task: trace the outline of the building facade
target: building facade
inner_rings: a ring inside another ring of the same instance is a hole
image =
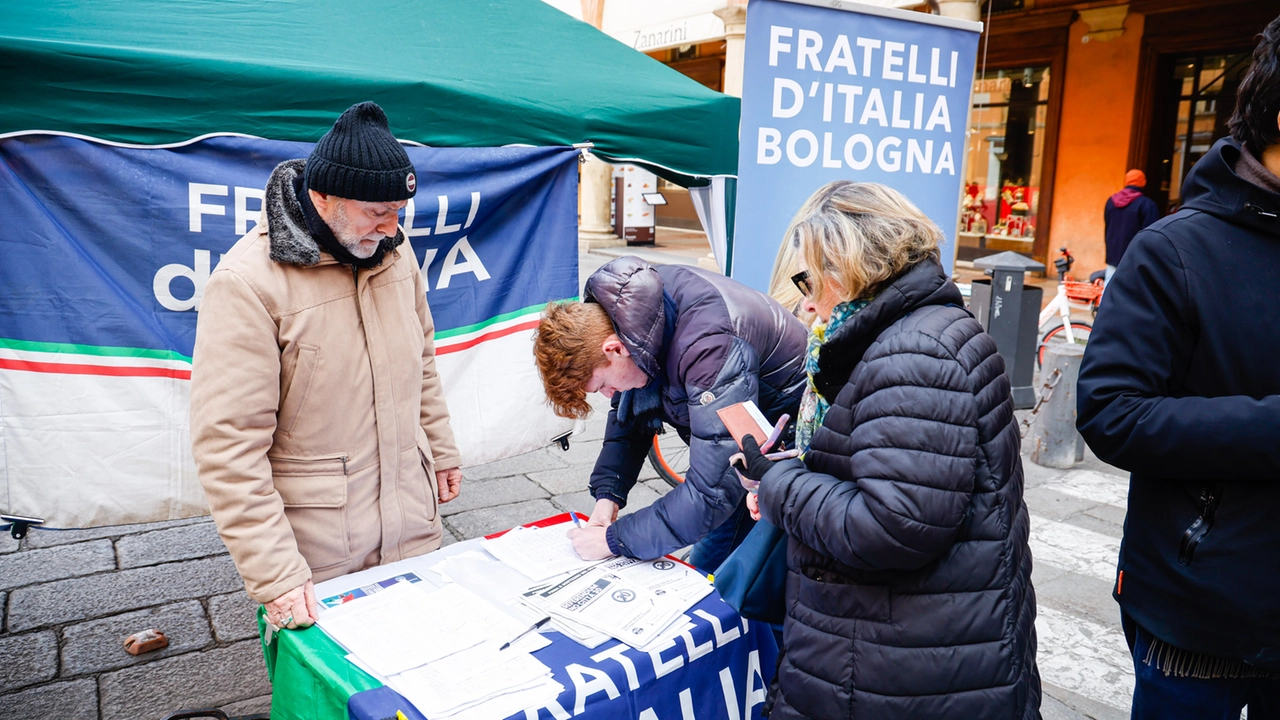
[[[1143,169],[1148,178],[1146,193],[1167,213],[1179,208],[1181,183],[1195,161],[1226,133],[1238,85],[1249,66],[1256,35],[1280,13],[1280,3],[1270,0],[940,0],[877,0],[875,4],[984,21],[972,100],[958,245],[960,262],[1004,250],[1018,251],[1050,265],[1062,246],[1077,258],[1077,278],[1104,267],[1103,208],[1107,198],[1122,187],[1127,169]],[[742,34],[751,5],[743,0],[555,0],[618,39],[714,90],[740,95]],[[672,189],[674,202],[658,216],[658,223],[697,227],[691,209],[684,218],[679,190]]]

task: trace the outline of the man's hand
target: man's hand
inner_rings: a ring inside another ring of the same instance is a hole
[[[267,619],[270,624],[277,628],[295,629],[309,627],[318,619],[319,607],[316,600],[312,581],[308,580],[302,585],[265,604]]]
[[[460,486],[462,478],[462,474],[460,468],[451,468],[451,469],[436,471],[439,502],[443,504],[448,502],[457,497],[460,493]]]
[[[584,527],[570,529],[567,534],[573,543],[574,549],[583,560],[597,560],[607,558],[613,555],[608,546],[605,527],[590,524]]]
[[[759,521],[761,518],[758,495],[755,493],[748,493],[746,496],[746,505],[752,520]]]
[[[619,508],[617,503],[606,498],[602,498],[597,500],[587,526],[609,527],[617,518]]]

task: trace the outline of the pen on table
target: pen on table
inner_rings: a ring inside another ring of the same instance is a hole
[[[547,616],[538,621],[523,631],[499,648],[499,651],[503,651],[528,634],[537,630],[550,621],[551,617]]]

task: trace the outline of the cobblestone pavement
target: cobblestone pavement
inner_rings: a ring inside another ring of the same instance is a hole
[[[256,635],[254,609],[210,520],[193,519],[152,524],[69,531],[34,530],[21,542],[0,535],[0,716],[7,720],[47,719],[158,720],[170,712],[195,707],[220,707],[233,715],[269,711],[270,691]],[[1047,470],[1024,460],[1035,569],[1033,579],[1039,602],[1039,665],[1045,685],[1044,716],[1049,720],[1127,717],[1133,674],[1110,593],[1128,485],[1124,475],[1091,457],[1071,471]],[[603,435],[604,412],[596,412],[564,453],[557,446],[465,470],[462,496],[443,507],[447,543],[471,538],[566,510],[589,512],[592,502],[585,487]],[[120,645],[127,634],[153,627],[163,630],[172,642],[167,649],[134,658]],[[648,505],[669,489],[647,465],[624,513]],[[611,258],[589,253],[581,257],[584,275]]]

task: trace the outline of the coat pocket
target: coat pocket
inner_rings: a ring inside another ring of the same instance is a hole
[[[824,568],[806,567],[799,573],[797,603],[813,611],[830,617],[879,622],[891,622],[890,592],[888,586],[860,584],[841,574]]]
[[[424,520],[429,523],[434,522],[438,514],[438,494],[434,460],[426,434],[419,426],[416,434],[417,438],[416,446],[402,452],[401,457],[403,483],[402,488],[402,496],[408,516],[413,519]]]
[[[319,347],[298,343],[291,373],[287,382],[281,389],[282,394],[277,419],[280,430],[290,435],[296,427],[304,409],[313,385],[319,362]]]
[[[347,495],[346,454],[313,458],[281,457],[268,457],[272,467],[274,487],[280,496],[299,551],[314,571],[336,566],[349,560],[349,545],[346,512]]]

